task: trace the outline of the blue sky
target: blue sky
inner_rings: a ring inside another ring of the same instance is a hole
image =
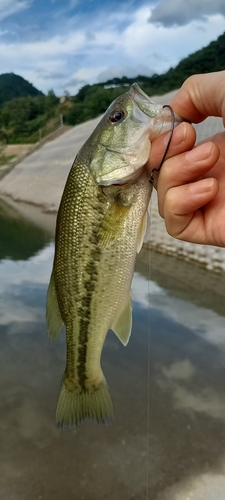
[[[0,0],[0,63],[1,73],[13,72],[22,76],[43,92],[53,89],[57,95],[62,95],[66,89],[73,95],[86,83],[95,83],[116,76],[127,76],[134,77],[138,74],[150,75],[154,73],[161,74],[177,64],[184,57],[207,45],[225,31],[225,0],[65,0]]]

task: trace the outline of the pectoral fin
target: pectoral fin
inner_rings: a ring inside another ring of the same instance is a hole
[[[100,231],[99,232],[99,240],[103,247],[107,247],[111,245],[118,237],[122,227],[124,221],[126,216],[130,209],[130,206],[125,206],[119,202],[114,202],[108,211],[103,219]]]
[[[117,336],[123,344],[125,346],[127,345],[130,337],[132,326],[132,302],[130,297],[127,303],[125,308],[120,316],[117,321],[113,324],[112,329]]]
[[[143,243],[147,243],[150,239],[150,202],[147,210],[146,213],[147,220],[146,229],[146,231],[144,237]]]
[[[147,228],[147,212],[146,212],[143,217],[140,225],[139,230],[137,242],[137,253],[139,253],[142,247],[144,240]]]
[[[57,336],[61,329],[64,323],[63,322],[59,309],[56,293],[54,277],[53,271],[52,273],[47,294],[46,316],[48,333],[51,341],[53,342]]]

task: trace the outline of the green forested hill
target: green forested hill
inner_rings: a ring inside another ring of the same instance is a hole
[[[0,74],[0,105],[15,98],[27,96],[31,96],[33,97],[39,95],[43,95],[43,93],[35,88],[33,85],[20,76],[13,73]]]
[[[161,75],[155,74],[151,77],[140,75],[132,79],[125,76],[121,78],[116,78],[97,84],[83,86],[76,95],[69,98],[64,104],[60,104],[53,91],[49,91],[48,96],[44,95],[21,77],[12,74],[0,75],[0,139],[9,142],[24,142],[29,141],[29,137],[48,122],[53,117],[63,114],[65,124],[75,125],[97,116],[104,112],[114,98],[126,91],[128,85],[136,81],[148,95],[160,95],[180,87],[186,78],[196,73],[205,73],[225,69],[225,33],[216,40],[212,42],[206,47],[181,60],[175,68],[170,68],[166,73]],[[3,103],[1,82],[4,83],[4,100],[9,101]]]

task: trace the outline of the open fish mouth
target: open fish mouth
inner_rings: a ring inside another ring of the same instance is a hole
[[[139,86],[137,83],[133,83],[128,92],[128,94],[130,97],[136,104],[140,111],[152,119],[151,129],[150,134],[150,140],[152,140],[164,132],[168,131],[168,123],[171,123],[171,113],[167,108],[160,104],[155,103]],[[178,115],[174,112],[174,126],[178,125],[185,120]]]
[[[162,112],[162,106],[157,104],[141,89],[137,83],[133,83],[128,92],[128,94],[131,98],[131,99],[135,101],[141,111],[142,111],[147,115],[152,118],[156,117],[156,116]]]

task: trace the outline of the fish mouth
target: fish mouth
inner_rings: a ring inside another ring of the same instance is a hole
[[[161,113],[162,109],[162,106],[157,104],[141,89],[137,83],[133,83],[128,92],[128,94],[133,101],[135,101],[141,111],[142,111],[147,115],[152,118],[156,117],[157,115]]]
[[[167,131],[171,128],[172,118],[172,113],[174,112],[168,109],[167,105],[164,106],[156,103],[141,89],[137,83],[133,83],[128,92],[128,94],[133,101],[135,102],[141,112],[153,119],[152,120],[150,138],[152,140],[159,135]],[[175,113],[174,114],[174,126],[178,125],[185,120]]]

